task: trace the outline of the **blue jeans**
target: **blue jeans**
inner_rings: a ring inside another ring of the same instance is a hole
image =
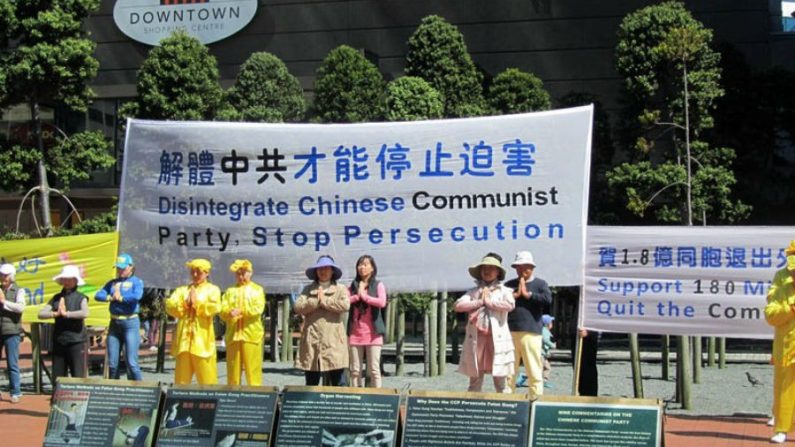
[[[119,367],[119,360],[122,347],[125,347],[125,356],[127,371],[127,378],[130,380],[142,380],[141,371],[138,362],[138,352],[140,344],[140,318],[131,318],[125,320],[113,319],[111,320],[109,332],[106,343],[108,355],[109,377],[112,379],[118,379],[120,374]]]
[[[20,337],[17,333],[12,335],[2,335],[2,343],[5,351],[7,362],[7,367],[9,379],[9,385],[11,396],[21,396],[20,381],[19,358],[19,353]]]

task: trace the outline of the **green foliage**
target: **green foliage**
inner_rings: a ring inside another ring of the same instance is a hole
[[[538,111],[550,109],[551,105],[550,95],[544,90],[542,81],[532,73],[527,73],[515,68],[509,68],[497,75],[489,89],[487,99],[491,108],[495,114],[508,114]]]
[[[625,86],[632,100],[643,109],[660,112],[663,120],[683,125],[684,121],[683,111],[684,107],[682,70],[686,63],[690,107],[692,112],[690,126],[697,136],[700,130],[711,127],[714,123],[710,114],[714,108],[716,99],[723,94],[720,84],[719,54],[711,48],[712,32],[695,19],[682,3],[670,1],[640,9],[626,16],[621,23],[618,34],[619,43],[616,48],[616,69],[625,79]]]
[[[384,89],[384,81],[382,76],[375,65],[366,59],[362,53],[346,45],[342,45],[330,51],[318,69],[315,84],[315,110],[319,119],[324,122],[356,122],[373,121],[379,119],[379,99]]]
[[[435,119],[442,118],[444,106],[441,96],[432,86],[423,79],[418,77],[405,76],[390,82],[387,86],[382,105],[384,118],[388,121],[409,121]]]
[[[63,104],[72,110],[84,111],[93,95],[87,84],[96,74],[99,65],[92,55],[96,45],[82,31],[82,20],[99,7],[99,0],[67,0],[58,2],[30,0],[18,1],[0,0],[0,42],[3,46],[0,52],[0,106],[4,107],[24,103],[35,109],[42,101],[52,105]],[[108,152],[109,143],[98,132],[84,132],[59,140],[51,147],[44,144],[44,155],[33,138],[23,141],[0,140],[0,188],[11,191],[30,188],[37,179],[37,163],[43,159],[50,183],[60,183],[59,187],[67,189],[74,180],[89,180],[91,171],[111,166],[115,160]],[[36,123],[32,120],[29,129],[35,129]]]
[[[167,120],[211,120],[222,105],[223,93],[219,83],[219,73],[216,60],[200,42],[183,31],[178,31],[164,39],[149,52],[138,73],[137,88],[138,96],[134,102],[125,105],[122,114],[131,117]]]
[[[671,223],[687,223],[688,187],[691,193],[693,220],[712,223],[732,223],[744,219],[750,213],[750,207],[731,198],[732,188],[736,182],[731,166],[735,152],[729,148],[714,148],[701,137],[704,130],[714,126],[712,114],[716,100],[724,94],[720,84],[719,54],[711,48],[712,32],[692,17],[681,2],[666,2],[643,8],[625,17],[619,29],[619,42],[616,49],[618,72],[625,77],[625,85],[629,100],[625,110],[626,114],[634,117],[636,134],[633,162],[622,164],[607,174],[608,185],[626,194],[626,209],[643,218],[650,210],[657,221]],[[688,159],[690,163],[691,178],[688,183]]]
[[[116,203],[111,210],[88,219],[83,220],[70,228],[60,228],[55,232],[55,236],[66,236],[84,234],[92,234],[110,232],[116,231],[116,227],[118,211],[118,206]]]
[[[468,52],[463,36],[457,28],[438,16],[432,15],[424,18],[408,42],[405,75],[422,77],[443,95],[446,117],[482,116],[485,112],[485,102],[483,98],[482,75],[476,68]]]
[[[284,63],[277,56],[264,52],[258,52],[252,54],[242,67],[234,85],[228,92],[229,103],[239,115],[239,120],[250,121],[273,122],[296,122],[302,119],[306,106],[303,91],[298,80],[289,73]]]

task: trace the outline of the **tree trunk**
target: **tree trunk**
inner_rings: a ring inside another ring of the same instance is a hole
[[[30,100],[31,121],[33,125],[34,138],[36,146],[41,156],[37,164],[37,171],[39,178],[40,197],[42,222],[44,233],[46,237],[53,236],[49,195],[49,186],[47,176],[45,161],[47,156],[44,145],[42,133],[41,120],[39,110],[39,104],[35,98]]]

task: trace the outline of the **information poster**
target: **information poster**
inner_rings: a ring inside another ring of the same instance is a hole
[[[594,397],[559,396],[543,396],[534,402],[530,423],[531,429],[530,447],[555,447],[559,446],[576,447],[660,447],[662,434],[661,420],[662,410],[659,401],[647,399],[618,399]]]
[[[528,440],[528,426],[530,401],[528,394],[460,393],[413,391],[408,396],[403,434],[402,447],[452,446],[461,447],[487,446],[496,447],[526,447]]]
[[[269,447],[274,422],[278,391],[275,387],[246,387],[186,385],[169,388],[166,395],[159,427],[157,446],[256,447]]]
[[[335,387],[286,387],[284,394],[275,447],[284,447],[335,446],[335,447],[360,446],[395,447],[400,399],[399,391],[392,389],[370,389]]]
[[[153,429],[161,396],[160,385],[156,382],[139,382],[97,379],[59,378],[53,397],[43,446],[81,445],[85,447],[124,446],[147,447],[152,445],[154,434]]]

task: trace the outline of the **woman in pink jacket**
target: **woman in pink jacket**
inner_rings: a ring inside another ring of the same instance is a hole
[[[364,387],[365,381],[361,374],[362,363],[366,354],[367,371],[370,378],[372,387],[381,388],[382,382],[380,363],[381,351],[385,329],[384,309],[387,303],[386,289],[383,284],[376,279],[377,271],[377,266],[373,258],[368,255],[363,255],[356,262],[356,277],[349,288],[351,309],[349,312],[348,327],[350,354],[350,369],[353,387]]]
[[[514,348],[507,322],[508,313],[515,307],[512,291],[501,284],[506,274],[501,264],[501,256],[489,252],[480,263],[469,268],[469,272],[476,282],[476,287],[470,290],[455,302],[455,311],[469,313],[465,339],[458,371],[470,377],[468,391],[482,391],[484,374],[489,373],[493,376],[495,391],[509,394],[511,390],[507,383],[506,378],[514,374]]]

